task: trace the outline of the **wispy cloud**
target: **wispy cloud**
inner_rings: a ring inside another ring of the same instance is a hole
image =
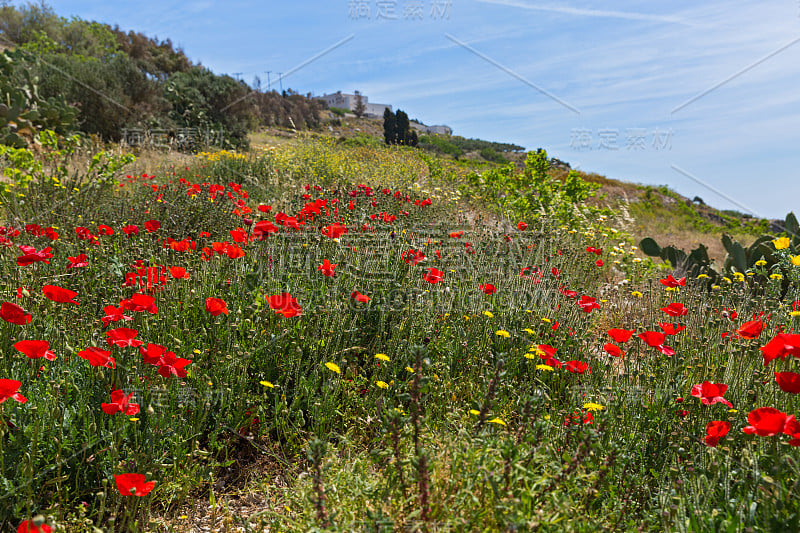
[[[696,24],[676,16],[630,12],[625,11],[605,10],[590,9],[567,6],[532,4],[515,0],[477,0],[482,3],[509,6],[523,9],[550,12],[588,17],[612,18],[619,19],[645,21],[668,23],[677,24],[688,26],[696,26]]]

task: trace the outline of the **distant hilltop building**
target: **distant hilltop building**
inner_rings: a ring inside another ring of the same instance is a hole
[[[346,109],[354,112],[356,105],[356,95],[343,93],[338,90],[336,93],[324,95],[316,98],[326,102],[329,107],[334,107]],[[386,109],[392,111],[392,105],[375,103],[370,103],[367,96],[362,94],[361,99],[365,106],[364,115],[371,117],[382,117]]]
[[[452,130],[449,126],[443,125],[438,125],[428,126],[415,121],[411,121],[410,126],[416,130],[427,134],[431,134],[444,135],[448,136],[452,135]]]

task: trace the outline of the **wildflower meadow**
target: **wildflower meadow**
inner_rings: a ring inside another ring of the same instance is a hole
[[[800,433],[795,397],[800,391],[800,335],[793,332],[800,313],[798,234],[771,234],[747,269],[689,270],[650,260],[631,236],[625,208],[589,206],[597,188],[572,172],[564,181],[553,178],[545,153],[530,153],[523,171],[508,166],[474,170],[407,147],[357,146],[313,136],[248,152],[205,152],[180,163],[167,157],[144,170],[135,154],[54,136],[45,139],[42,153],[6,148],[0,238],[0,531],[195,531],[194,520],[203,515],[214,531],[797,531],[800,525],[798,448]],[[234,505],[244,496],[255,502],[247,513]]]

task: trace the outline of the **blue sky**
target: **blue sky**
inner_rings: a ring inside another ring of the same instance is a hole
[[[192,58],[218,73],[239,73],[250,83],[257,74],[266,86],[267,69],[275,88],[279,72],[288,72],[338,43],[344,43],[284,78],[282,87],[316,94],[359,89],[374,102],[388,103],[429,124],[449,124],[458,135],[520,144],[531,150],[540,147],[577,168],[628,181],[669,186],[688,197],[699,196],[712,205],[780,219],[800,204],[800,0],[736,0],[697,2],[678,0],[668,3],[580,0],[330,0],[323,2],[141,0],[130,2],[49,0],[56,13],[115,24],[161,38],[170,38]]]

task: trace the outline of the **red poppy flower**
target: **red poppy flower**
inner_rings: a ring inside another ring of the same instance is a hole
[[[9,399],[13,399],[20,403],[25,403],[28,399],[20,394],[19,394],[18,390],[21,385],[21,382],[13,379],[0,379],[0,404]]]
[[[582,361],[574,360],[572,361],[568,361],[564,363],[564,366],[569,372],[577,374],[591,374],[591,369],[588,364]]]
[[[683,277],[679,279],[675,279],[673,275],[669,274],[666,278],[660,280],[661,284],[667,287],[674,288],[680,286],[685,286],[687,281],[687,277]]]
[[[229,315],[229,311],[226,303],[222,299],[211,297],[206,298],[205,306],[206,310],[213,316],[217,316],[221,314]]]
[[[142,355],[145,362],[152,365],[159,366],[163,361],[163,356],[166,351],[166,347],[156,344],[148,343],[146,347],[142,346],[139,347],[140,354]]]
[[[114,390],[110,395],[111,403],[101,403],[101,407],[104,413],[111,415],[118,413],[121,413],[125,415],[134,415],[140,412],[140,405],[130,402],[130,398],[133,396],[133,392],[127,395],[121,390]]]
[[[600,255],[602,254],[602,249],[590,246],[586,248],[586,251],[590,253],[593,253],[599,256]]]
[[[793,372],[776,372],[775,375],[776,382],[782,391],[787,392],[787,393],[796,394],[800,393],[800,374]]]
[[[659,325],[666,335],[674,335],[678,333],[684,329],[684,325],[662,322],[660,322]]]
[[[328,259],[324,259],[322,265],[318,266],[317,270],[322,272],[324,276],[329,277],[333,277],[336,275],[334,270],[337,264],[332,264]]]
[[[729,319],[729,321],[734,322],[738,316],[738,313],[735,311],[731,311],[727,308],[725,308],[722,313],[722,316]]]
[[[747,434],[756,434],[759,436],[773,436],[783,432],[785,428],[787,420],[787,414],[769,406],[755,409],[749,413],[748,418],[749,426],[743,428],[743,432]]]
[[[429,268],[427,273],[423,274],[422,278],[426,281],[433,284],[443,281],[443,272],[435,268]]]
[[[131,236],[136,235],[140,232],[138,226],[134,225],[127,225],[121,230],[129,237],[133,237]]]
[[[578,293],[575,291],[563,288],[561,291],[564,295],[573,300],[576,300],[577,298]],[[578,302],[576,301],[576,305]]]
[[[409,249],[411,250],[404,251],[401,257],[406,264],[414,266],[421,262],[425,259],[424,253],[420,250]]]
[[[158,311],[158,308],[155,304],[155,298],[149,295],[138,293],[134,293],[129,299],[120,301],[120,308],[124,310],[130,310],[136,312],[148,312],[155,315]]]
[[[225,254],[231,259],[237,259],[245,256],[244,250],[237,246],[233,245],[229,245],[226,247]]]
[[[149,220],[144,223],[145,228],[148,233],[152,233],[156,231],[161,228],[161,223],[155,220]]]
[[[757,339],[765,328],[766,324],[759,320],[753,320],[744,323],[737,331],[738,335],[743,338],[750,339]]]
[[[25,231],[29,234],[35,236],[44,236],[44,229],[40,225],[36,224],[26,224],[25,227]]]
[[[110,226],[102,224],[98,226],[98,234],[106,236],[110,236],[114,234],[114,230]]]
[[[67,265],[67,269],[76,268],[80,268],[88,266],[88,261],[86,253],[73,257],[68,257],[70,264]]]
[[[670,316],[676,317],[685,315],[688,313],[689,309],[685,307],[682,303],[670,303],[669,305],[660,309],[664,312]]]
[[[588,313],[595,309],[599,309],[602,307],[596,302],[596,298],[583,295],[579,301],[576,301],[576,305],[581,308],[584,312]]]
[[[710,447],[716,447],[722,437],[726,436],[730,430],[731,426],[730,422],[724,421],[710,421],[706,427],[706,436],[704,439],[705,443]]]
[[[517,229],[520,231],[525,231],[527,228],[528,227],[526,223],[524,222],[519,222],[517,225]]]
[[[146,496],[155,486],[155,481],[145,482],[145,477],[143,474],[131,473],[126,473],[115,476],[115,480],[117,488],[123,496],[131,496],[131,495],[139,497]]]
[[[327,226],[323,228],[323,233],[327,236],[332,239],[339,238],[341,235],[346,233],[347,231],[346,227],[341,225],[338,221],[332,225]]]
[[[794,415],[788,415],[786,421],[783,431],[783,433],[792,437],[788,444],[794,446],[800,446],[800,424],[796,419]]]
[[[661,332],[650,331],[646,331],[636,336],[645,342],[648,346],[653,347],[657,347],[663,344],[666,338],[665,334]]]
[[[542,364],[544,364],[553,368],[560,368],[562,367],[562,363],[553,357],[549,357],[539,356],[542,360]]]
[[[302,313],[302,308],[298,303],[296,298],[292,297],[289,293],[282,293],[279,295],[274,295],[267,298],[268,303],[271,309],[275,310],[275,312],[288,318],[301,315]]]
[[[168,269],[171,276],[175,279],[189,279],[190,276],[187,271],[186,268],[177,266],[172,266]]]
[[[491,295],[495,293],[497,289],[494,285],[490,284],[479,284],[479,289],[488,295]]]
[[[38,262],[43,262],[50,265],[49,259],[54,256],[51,252],[52,248],[48,247],[38,251],[34,247],[28,246],[21,246],[19,247],[24,253],[24,255],[17,257],[16,262],[18,266],[26,266]]]
[[[230,230],[230,234],[234,242],[243,243],[247,242],[247,233],[244,229],[240,228],[236,228],[235,230]]]
[[[700,399],[703,405],[712,405],[717,403],[721,403],[731,408],[733,407],[731,403],[722,396],[728,388],[727,384],[713,383],[705,381],[700,384],[694,385],[691,391],[691,395]]]
[[[621,348],[616,345],[607,342],[604,346],[604,350],[609,354],[615,357],[623,357],[624,353]]]
[[[177,357],[174,352],[168,351],[162,357],[159,365],[158,372],[161,376],[167,378],[171,376],[174,376],[182,378],[187,377],[187,372],[184,367],[192,363],[192,360]]]
[[[137,347],[142,345],[142,341],[134,339],[138,334],[138,330],[120,327],[106,332],[107,338],[107,342],[109,346],[126,347]]]
[[[768,343],[764,346],[760,348],[764,361],[764,367],[771,361],[777,358],[784,360],[787,355],[791,355],[800,358],[800,334],[789,334],[779,333]]]
[[[622,329],[614,328],[607,331],[607,334],[616,342],[621,343],[625,343],[630,339],[634,332],[634,330],[628,330]]]
[[[261,204],[256,208],[261,212],[266,213],[270,211],[271,210],[271,206],[263,204]]]
[[[116,365],[114,358],[110,356],[111,351],[107,351],[94,347],[90,347],[85,350],[79,351],[78,356],[86,360],[93,366],[105,367],[115,369]]]
[[[460,238],[463,236],[464,232],[462,231],[453,231],[455,232],[451,232],[449,236],[452,238]]]
[[[351,297],[355,299],[357,301],[363,303],[367,303],[370,301],[370,297],[360,293],[359,291],[354,291],[351,293]]]
[[[32,315],[23,310],[21,307],[13,303],[7,302],[3,302],[0,306],[0,317],[7,322],[18,325],[25,325],[31,322],[32,319]]]
[[[17,529],[17,533],[52,533],[53,531],[52,527],[44,523],[38,526],[31,520],[26,520],[19,524]]]
[[[675,354],[674,350],[670,347],[663,344],[666,338],[665,333],[652,331],[647,331],[637,336],[649,346],[656,348],[664,354],[670,356]]]
[[[133,320],[133,317],[124,315],[124,309],[123,305],[118,308],[114,306],[104,306],[105,317],[104,315],[101,320],[106,327],[112,322],[123,320],[130,321],[128,320]]]
[[[603,263],[602,259],[598,259],[595,263],[597,267],[602,267],[604,263]]]
[[[13,345],[15,349],[32,359],[37,359],[43,357],[47,360],[52,361],[56,360],[57,356],[49,349],[49,342],[42,340],[24,340],[18,342]]]
[[[538,350],[542,352],[539,356],[544,359],[545,358],[554,357],[557,352],[557,349],[550,345],[544,344],[539,344],[537,347]]]
[[[657,347],[655,347],[665,355],[670,356],[675,355],[675,353],[674,349],[669,346],[665,345],[661,345]]]
[[[77,302],[73,300],[79,293],[53,285],[45,285],[42,289],[46,297],[51,300],[58,303],[73,303],[77,305],[81,305]]]
[[[554,266],[551,270],[552,275],[556,278],[559,278],[560,276],[561,270],[555,267]]]
[[[279,228],[273,225],[271,221],[262,220],[257,222],[253,227],[253,234],[260,240],[265,237],[269,237],[270,234],[279,232]]]

